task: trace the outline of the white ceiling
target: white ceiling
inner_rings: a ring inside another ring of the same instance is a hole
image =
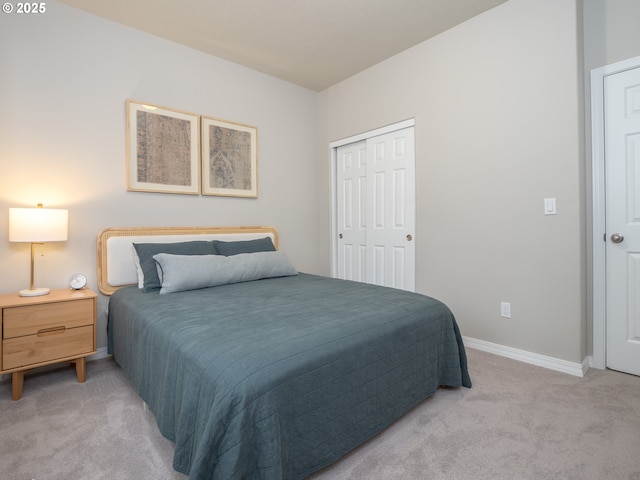
[[[502,0],[58,0],[63,3],[175,42],[251,68],[313,90],[320,91],[506,1]]]

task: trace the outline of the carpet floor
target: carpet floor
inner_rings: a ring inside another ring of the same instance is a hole
[[[590,370],[583,379],[475,350],[467,349],[473,388],[443,388],[397,421],[381,434],[353,451],[338,462],[313,475],[309,480],[515,480],[561,479],[592,480],[640,480],[640,378],[612,371]],[[109,358],[87,363],[87,382],[78,384],[71,366],[26,374],[23,399],[11,401],[11,386],[8,380],[0,381],[0,480],[184,480],[188,477],[172,470],[173,444],[159,434],[153,415],[147,410],[117,365]]]

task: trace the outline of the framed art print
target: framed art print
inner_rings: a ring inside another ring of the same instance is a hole
[[[127,190],[132,191],[189,194],[200,194],[199,158],[200,154],[199,135],[199,115],[169,108],[131,100],[127,100]]]
[[[202,115],[202,195],[212,195],[257,198],[258,194],[257,175],[257,128],[249,125],[226,121]]]

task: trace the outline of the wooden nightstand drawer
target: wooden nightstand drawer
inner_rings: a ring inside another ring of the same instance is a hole
[[[94,301],[90,298],[80,300],[5,308],[3,312],[4,320],[3,338],[7,339],[29,335],[34,335],[43,330],[50,330],[60,327],[71,328],[93,324],[93,317]],[[11,368],[3,364],[4,369]]]
[[[49,362],[58,359],[92,352],[94,338],[93,325],[73,328],[55,327],[42,329],[39,334],[5,339],[3,346],[3,369],[9,369],[36,364],[43,362]]]

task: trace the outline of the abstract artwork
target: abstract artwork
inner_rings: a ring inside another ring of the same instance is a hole
[[[257,198],[257,127],[241,124],[203,116],[202,121],[202,195],[213,195]]]
[[[200,194],[199,167],[199,115],[150,104],[127,100],[127,190],[132,191],[190,194]]]

